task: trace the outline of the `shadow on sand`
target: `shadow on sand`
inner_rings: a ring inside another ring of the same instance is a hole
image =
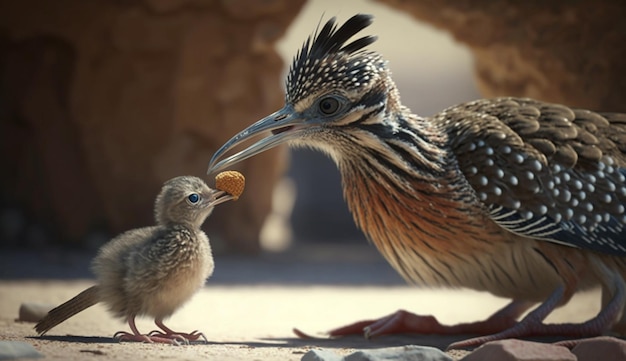
[[[369,340],[361,336],[346,336],[338,338],[318,338],[304,339],[296,337],[272,338],[263,338],[253,341],[209,341],[205,343],[204,341],[193,341],[189,345],[230,345],[251,347],[255,348],[272,347],[283,347],[304,348],[308,347],[331,348],[344,348],[367,349],[411,345],[418,345],[435,347],[441,349],[445,349],[450,343],[467,338],[469,336],[413,335],[404,335],[382,336]],[[104,343],[108,344],[120,342],[112,337],[91,336],[61,335],[45,336],[33,336],[27,338],[35,340],[44,340],[71,343],[82,343],[91,344]]]
[[[335,338],[305,338],[291,337],[273,338],[269,337],[251,341],[194,341],[189,344],[195,346],[228,345],[255,348],[277,347],[290,348],[324,348],[341,349],[345,348],[358,349],[370,349],[411,345],[428,346],[444,350],[452,343],[477,336],[475,335],[428,335],[407,334],[403,335],[389,335],[377,337],[373,339],[366,339],[360,335],[346,336]],[[43,340],[72,343],[98,344],[99,343],[105,344],[120,343],[114,337],[62,335],[56,336],[34,336],[26,338]],[[529,338],[525,340],[547,343],[552,343],[565,340],[568,338],[548,337],[539,337],[535,338]]]

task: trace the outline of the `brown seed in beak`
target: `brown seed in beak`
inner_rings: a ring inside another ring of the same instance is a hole
[[[225,192],[233,196],[235,198],[232,200],[237,200],[240,195],[242,194],[245,187],[245,177],[240,173],[236,171],[225,171],[216,175],[215,179],[216,183],[216,188]]]

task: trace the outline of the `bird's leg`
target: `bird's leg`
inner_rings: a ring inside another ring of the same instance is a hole
[[[329,332],[329,336],[334,337],[356,334],[363,334],[367,338],[390,334],[408,333],[429,334],[489,334],[499,332],[515,325],[517,318],[534,304],[529,302],[514,300],[506,306],[495,313],[485,321],[455,325],[451,326],[441,324],[432,316],[426,316],[418,315],[402,310],[377,320],[360,321],[353,324],[335,329]],[[303,338],[311,338],[308,335],[294,328],[296,335]]]
[[[619,272],[609,269],[603,262],[599,261],[594,257],[591,257],[592,261],[596,269],[600,274],[600,279],[605,281],[602,287],[602,308],[605,308],[609,306],[618,292],[626,293],[624,290],[626,286],[625,280]],[[616,311],[618,315],[614,323],[611,328],[611,331],[621,335],[626,335],[626,308],[626,302],[624,302],[620,310]]]
[[[158,337],[166,338],[175,340],[179,340],[187,344],[191,341],[195,341],[201,338],[208,344],[208,341],[203,333],[202,333],[197,330],[195,330],[190,333],[186,333],[176,332],[166,326],[163,322],[163,318],[156,318],[155,323],[163,332],[156,330],[149,333],[151,337],[157,336]]]
[[[564,292],[564,287],[557,288],[548,299],[537,308],[531,312],[518,323],[514,326],[501,332],[486,336],[474,338],[454,343],[449,345],[448,349],[473,347],[487,342],[510,338],[520,338],[532,336],[553,336],[586,337],[598,336],[610,328],[612,324],[618,317],[626,300],[626,294],[623,282],[619,276],[614,279],[615,283],[613,296],[610,302],[604,307],[600,311],[595,317],[583,323],[545,324],[542,322],[554,309],[561,302]],[[566,346],[571,345],[571,342],[567,341],[561,343]]]
[[[130,328],[133,333],[129,333],[125,331],[119,331],[115,333],[113,337],[121,341],[143,342],[150,343],[166,343],[178,345],[180,343],[176,340],[171,338],[165,338],[158,336],[146,335],[139,332],[135,324],[135,314],[127,318],[128,323]]]

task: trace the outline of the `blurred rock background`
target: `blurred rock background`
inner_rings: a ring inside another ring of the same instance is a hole
[[[205,175],[210,156],[222,143],[252,120],[278,108],[282,102],[282,82],[280,78],[284,63],[274,47],[302,6],[303,1],[269,1],[147,0],[137,1],[28,0],[0,2],[0,44],[2,164],[1,195],[3,232],[2,243],[18,246],[38,246],[56,243],[98,245],[120,231],[153,223],[152,203],[164,180],[180,174]],[[256,162],[244,162],[239,169],[250,179],[246,194],[235,207],[225,207],[212,218],[209,227],[216,234],[215,241],[228,239],[223,247],[246,253],[258,252],[258,233],[269,211],[273,185],[285,169],[285,150],[278,149],[261,156]]]
[[[357,12],[375,14],[375,22],[366,32],[380,36],[372,47],[388,59],[404,103],[420,115],[431,115],[450,105],[484,96],[528,96],[597,110],[626,112],[626,65],[623,46],[626,41],[625,3],[621,1],[491,1],[449,0],[381,1],[279,0],[153,0],[131,1],[97,0],[25,0],[0,2],[0,167],[0,247],[29,247],[56,244],[95,247],[122,230],[152,223],[152,200],[165,179],[182,174],[203,176],[212,153],[227,139],[257,119],[283,106],[283,80],[289,61],[320,21],[336,15],[341,22]],[[217,251],[256,254],[263,249],[283,250],[298,242],[362,242],[363,236],[356,230],[342,198],[338,174],[332,162],[317,152],[277,149],[245,162],[239,168],[247,177],[247,190],[238,202],[220,206],[205,226]]]

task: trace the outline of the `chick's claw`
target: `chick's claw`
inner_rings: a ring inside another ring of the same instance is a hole
[[[196,330],[190,333],[180,333],[176,332],[170,333],[157,330],[152,330],[148,335],[157,337],[175,339],[187,344],[191,342],[199,340],[201,338],[206,344],[208,341],[204,334]]]
[[[131,342],[154,343],[162,343],[175,345],[179,345],[181,344],[178,339],[159,337],[161,336],[156,336],[140,334],[134,334],[123,331],[119,331],[112,336],[120,342],[125,341]],[[187,345],[189,342],[185,340]]]

